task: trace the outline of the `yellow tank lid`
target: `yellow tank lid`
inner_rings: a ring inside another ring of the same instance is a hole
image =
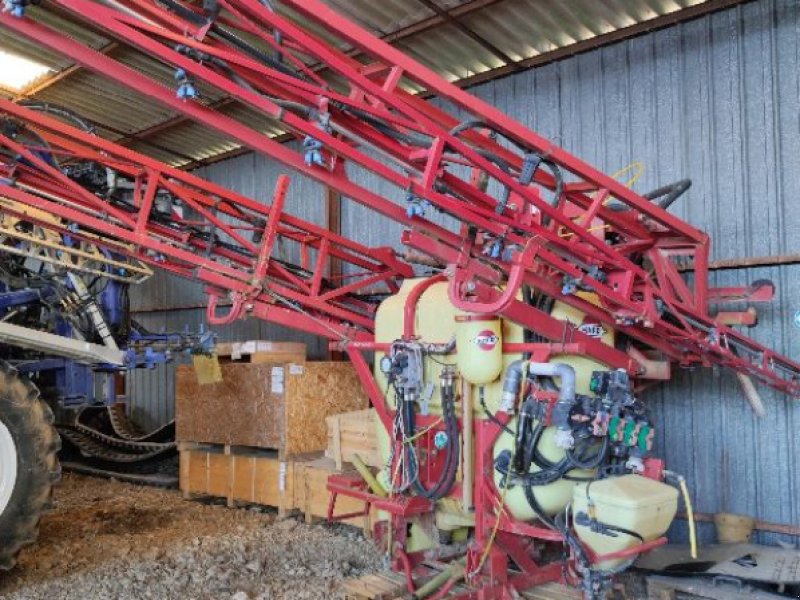
[[[617,477],[613,477],[588,484],[588,496],[595,505],[631,509],[643,506],[650,506],[665,503],[676,502],[678,495],[678,490],[671,486],[639,475],[630,474]],[[587,484],[577,486],[573,497],[582,499],[586,497]]]

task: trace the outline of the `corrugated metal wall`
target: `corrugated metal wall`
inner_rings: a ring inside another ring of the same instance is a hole
[[[641,191],[688,176],[695,182],[691,192],[673,208],[677,214],[712,234],[714,259],[798,252],[800,180],[800,4],[793,0],[761,0],[481,86],[473,92],[590,162],[611,173],[634,160],[644,161],[648,169],[636,186]],[[679,373],[671,384],[649,394],[660,427],[657,446],[672,468],[688,476],[699,511],[731,510],[753,514],[766,521],[800,524],[800,444],[795,433],[800,427],[800,406],[768,392],[763,392],[770,412],[762,422],[753,419],[731,375],[709,372]],[[775,304],[762,312],[760,327],[753,331],[754,338],[794,357],[800,356],[800,331],[793,324],[793,315],[800,307],[800,266],[720,271],[712,276],[716,285],[741,285],[762,277],[774,280],[780,292]],[[267,200],[278,170],[260,157],[248,156],[204,169],[202,175],[246,194]],[[343,206],[343,233],[365,243],[380,246],[398,238],[400,227],[348,201]],[[200,294],[188,286],[158,279],[137,300],[139,308],[199,303]],[[320,187],[297,176],[288,209],[321,222],[325,194]],[[248,322],[221,330],[224,337],[248,338],[285,335],[271,326]],[[148,314],[147,319],[174,327],[201,322],[201,311],[193,310],[164,314]],[[136,402],[154,415],[168,415],[160,390],[152,389],[154,403]],[[379,190],[402,202],[402,192],[378,186]],[[137,378],[137,385],[149,390],[146,376]],[[169,376],[159,372],[154,379],[169,384]],[[353,174],[362,183],[368,183],[371,175]],[[702,528],[704,538],[712,535],[709,527]],[[311,353],[324,350],[318,343]]]

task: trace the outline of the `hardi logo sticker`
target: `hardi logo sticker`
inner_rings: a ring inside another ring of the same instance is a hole
[[[580,325],[578,329],[584,334],[597,339],[601,338],[605,335],[606,331],[601,324],[597,323],[585,323]]]
[[[492,330],[483,330],[472,340],[482,351],[490,351],[494,349],[498,342],[498,337]]]

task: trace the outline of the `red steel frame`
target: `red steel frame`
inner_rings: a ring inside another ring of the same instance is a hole
[[[292,167],[408,228],[401,241],[449,266],[446,275],[452,304],[467,311],[497,314],[547,337],[552,343],[506,347],[504,352],[532,352],[538,361],[568,350],[638,375],[636,359],[517,299],[519,290],[527,284],[586,313],[588,321],[608,325],[680,365],[717,364],[753,376],[783,393],[800,395],[800,365],[746,338],[710,315],[709,307],[733,298],[768,299],[763,290],[708,288],[709,237],[655,204],[519,124],[338,15],[319,0],[281,0],[281,4],[306,22],[270,11],[257,0],[218,0],[224,11],[211,20],[194,4],[183,4],[183,12],[170,12],[154,0],[122,0],[112,7],[94,0],[51,0],[56,5],[120,41],[215,88],[277,122],[301,139],[307,135],[321,143],[323,165],[307,165],[301,152],[275,142],[252,127],[197,100],[181,100],[163,84],[32,19],[0,15],[0,24],[242,144]],[[125,214],[79,189],[36,156],[7,138],[0,141],[36,168],[16,164],[6,176],[28,183],[38,194],[14,185],[0,185],[0,193],[108,235],[110,247],[211,285],[210,315],[225,293],[234,299],[230,320],[246,313],[327,336],[347,351],[384,426],[390,431],[393,416],[362,352],[387,349],[372,339],[371,307],[357,297],[379,285],[390,292],[413,271],[388,249],[369,249],[283,214],[281,186],[271,209],[89,136],[4,102],[0,110],[32,124],[59,153],[104,163],[137,179],[137,214]],[[493,483],[492,450],[500,429],[491,421],[478,421],[472,433],[476,439],[475,542],[468,555],[468,571],[476,566],[487,547],[487,560],[470,598],[506,597],[511,590],[563,577],[560,564],[539,565],[529,539],[561,541],[559,533],[498,515],[499,495]],[[168,191],[249,252],[245,260],[190,236],[177,236],[149,218],[154,186]],[[380,499],[367,491],[363,482],[346,477],[331,478],[330,518],[353,516],[335,514],[336,495],[347,494],[394,515],[388,526],[397,542],[404,540],[407,519],[433,509],[423,498],[403,496]],[[421,215],[409,216],[401,205],[348,177],[346,164],[357,165],[414,199],[422,200],[457,220],[456,231]],[[271,259],[276,235],[309,243],[318,257],[306,277]],[[284,55],[284,66],[259,60],[219,34],[219,26],[246,33]],[[558,184],[548,169],[539,169],[530,185],[520,181],[525,155],[535,153],[556,165],[569,179],[556,203],[547,200]],[[353,283],[327,283],[335,289],[323,291],[319,273],[334,255],[362,273]],[[249,243],[229,220],[255,224],[243,215],[259,214],[266,221],[262,244]],[[423,101],[406,91],[410,85],[428,89],[467,118]],[[392,548],[396,567],[410,576],[423,557],[406,555],[401,545]],[[369,58],[363,65],[311,30],[309,23]],[[694,261],[694,284],[690,287],[679,275],[678,260]],[[499,238],[511,255],[488,259],[486,247]],[[575,281],[597,294],[597,304],[566,289]],[[506,203],[486,191],[485,178],[510,192]],[[405,338],[413,340],[413,311],[406,313]],[[435,426],[418,443],[430,449]],[[455,127],[471,119],[480,123],[459,133]],[[512,151],[496,137],[504,137],[523,150]],[[286,65],[304,74],[302,80],[286,73]],[[191,59],[176,43],[202,54]],[[748,315],[725,313],[727,318],[744,322]],[[336,76],[333,86],[322,76],[323,70]],[[408,141],[422,137],[430,142],[421,147]],[[520,569],[515,576],[508,571],[510,560]],[[283,45],[278,46],[273,32],[280,31]],[[632,550],[642,552],[662,540]],[[420,418],[422,428],[433,422]],[[613,210],[612,201],[626,210]]]
[[[518,287],[526,283],[583,311],[590,319],[611,326],[680,364],[718,364],[746,373],[786,393],[800,395],[800,365],[756,343],[709,316],[709,304],[721,302],[727,296],[707,289],[708,236],[534,133],[338,15],[319,0],[287,0],[281,3],[339,40],[356,47],[373,61],[364,66],[283,13],[273,13],[257,0],[219,0],[223,11],[215,23],[205,17],[194,4],[184,5],[185,14],[170,12],[153,0],[127,0],[114,9],[94,0],[53,0],[55,4],[110,35],[217,88],[285,126],[299,136],[311,136],[323,143],[326,166],[306,166],[301,154],[233,118],[197,102],[181,100],[159,82],[32,19],[1,15],[1,24],[254,149],[299,170],[389,218],[410,226],[404,242],[455,266],[450,297],[459,308],[496,313],[558,341],[565,337],[586,343],[589,353],[610,366],[638,372],[636,361],[515,300]],[[349,179],[343,164],[356,163],[396,187],[459,219],[465,229],[458,235],[420,216],[411,217],[396,203]],[[521,184],[516,174],[522,167],[522,158],[485,133],[490,129],[557,164],[570,178],[558,203],[552,207],[544,197],[555,185],[551,175],[540,168],[532,185]],[[255,36],[269,47],[275,47],[274,30],[282,32],[284,61],[305,75],[302,80],[257,59],[214,33],[219,25]],[[458,118],[407,93],[404,84],[423,85],[483,125],[455,136]],[[447,167],[460,164],[491,178],[510,191],[510,201],[503,207],[478,182],[478,177],[463,179]],[[427,136],[431,145],[424,149],[404,143],[375,127],[369,119],[379,119],[399,132]],[[491,260],[480,254],[489,236],[502,239],[514,251],[508,260]],[[561,293],[568,281],[579,281],[600,297],[598,306],[577,295]],[[678,273],[677,259],[694,261],[694,287],[685,284]],[[313,60],[345,82],[333,88],[308,63]],[[315,110],[318,118],[308,118],[280,105],[286,100]],[[204,54],[198,62],[175,49],[177,43]],[[506,171],[485,156],[488,151],[508,165]],[[635,257],[646,256],[654,270],[646,271]],[[606,202],[621,202],[628,210],[615,212]],[[498,284],[508,285],[505,294],[495,291]],[[467,226],[478,232],[474,238],[467,235]],[[613,246],[605,242],[610,234],[617,240]]]
[[[358,297],[364,294],[389,294],[397,291],[400,281],[414,274],[409,266],[396,258],[391,247],[369,248],[284,212],[283,207],[289,181],[284,175],[278,182],[272,205],[264,205],[209,182],[5,100],[0,100],[0,112],[33,127],[47,145],[44,149],[60,160],[88,160],[112,169],[134,182],[133,205],[127,211],[84,189],[23,144],[1,133],[0,153],[0,194],[20,203],[19,217],[30,218],[23,210],[28,205],[62,218],[63,232],[73,236],[100,236],[110,250],[137,258],[156,267],[206,284],[209,297],[208,322],[221,324],[251,315],[336,340],[372,340],[374,305]],[[167,224],[151,210],[159,193],[169,194],[195,215],[185,217],[174,209]],[[326,277],[332,260],[341,263],[346,274],[336,281]],[[297,254],[295,267],[279,259],[281,247]],[[209,244],[208,236],[231,245]],[[217,310],[223,298],[227,305],[222,314]],[[53,229],[50,221],[40,224]],[[25,163],[9,158],[19,156]]]

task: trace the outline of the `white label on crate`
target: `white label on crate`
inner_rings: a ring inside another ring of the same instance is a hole
[[[281,462],[279,468],[279,491],[284,493],[286,486],[287,465],[285,462]]]
[[[284,391],[284,367],[273,367],[271,374],[271,392],[277,394],[282,394]]]
[[[304,371],[304,367],[302,365],[296,364],[290,364],[289,367],[289,371],[291,375],[302,375]]]

